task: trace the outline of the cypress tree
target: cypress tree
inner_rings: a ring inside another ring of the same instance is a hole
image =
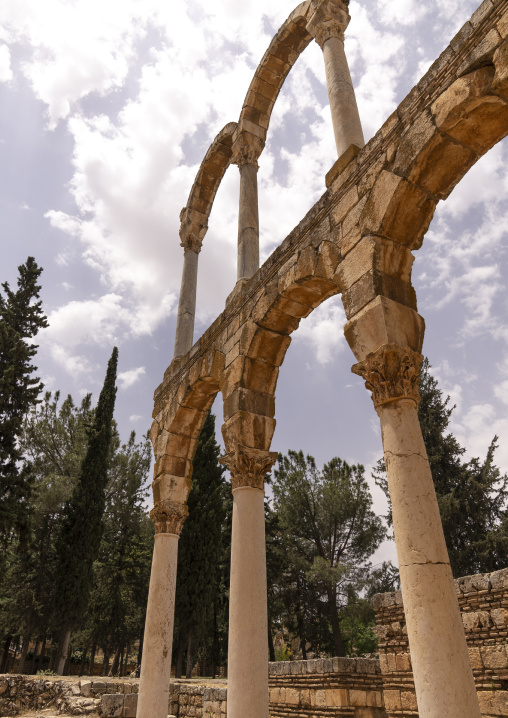
[[[94,421],[89,433],[87,449],[81,468],[77,484],[65,508],[61,531],[57,543],[58,562],[57,577],[57,606],[61,624],[61,629],[58,652],[57,673],[63,672],[71,631],[84,614],[88,602],[92,581],[92,565],[98,553],[103,530],[103,518],[105,507],[105,490],[107,482],[111,440],[113,433],[113,417],[116,394],[116,379],[118,351],[115,347],[110,358],[103,387],[101,391],[95,413]]]
[[[193,486],[188,498],[189,515],[184,524],[179,543],[175,615],[176,625],[175,637],[177,644],[177,674],[181,674],[182,654],[187,651],[187,674],[189,678],[194,658],[199,653],[209,652],[212,665],[216,662],[216,642],[218,610],[215,600],[219,587],[219,566],[222,556],[222,536],[225,519],[225,481],[223,477],[225,470],[218,462],[220,450],[215,438],[215,416],[209,413],[202,429],[193,463]],[[208,626],[212,637],[211,646],[205,647]]]
[[[39,297],[40,286],[37,282],[42,270],[36,263],[33,257],[28,257],[26,263],[18,267],[17,291],[12,291],[7,282],[2,284],[5,296],[0,293],[0,539],[5,546],[14,533],[19,533],[26,523],[27,501],[29,490],[29,467],[20,467],[19,439],[24,418],[31,407],[36,403],[42,384],[34,374],[37,368],[30,363],[39,347],[31,342],[40,329],[48,326]]]

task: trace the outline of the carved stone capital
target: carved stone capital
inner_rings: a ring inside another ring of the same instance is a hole
[[[180,535],[184,522],[188,514],[188,510],[187,505],[163,499],[157,503],[151,511],[150,516],[155,524],[155,534],[166,533]]]
[[[245,131],[238,134],[234,140],[233,145],[233,151],[231,161],[232,164],[237,164],[240,170],[245,165],[249,164],[254,165],[258,170],[258,159],[264,147],[264,141],[260,138]]]
[[[184,206],[180,214],[180,227],[179,234],[181,241],[181,246],[186,250],[194,251],[195,253],[199,253],[201,249],[203,240],[208,228],[208,224],[204,216],[201,222],[190,216],[194,213]]]
[[[423,356],[408,347],[403,347],[393,344],[381,346],[376,352],[369,354],[365,360],[356,364],[352,368],[352,372],[364,378],[366,388],[372,392],[372,400],[376,408],[380,406],[403,398],[413,400],[418,407],[420,399],[419,388],[420,372]]]
[[[311,0],[310,15],[307,25],[307,30],[315,39],[322,49],[326,41],[332,37],[338,37],[343,40],[345,31],[349,23],[350,19],[348,11],[349,0]]]
[[[220,463],[227,466],[230,472],[233,492],[236,488],[245,487],[249,487],[259,489],[264,492],[264,479],[277,459],[279,453],[250,448],[239,445],[237,448],[219,459]]]

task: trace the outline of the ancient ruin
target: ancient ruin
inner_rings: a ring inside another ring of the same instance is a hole
[[[203,161],[182,214],[180,235],[185,257],[174,356],[155,395],[154,419],[151,434],[156,459],[153,489],[156,530],[137,718],[167,718],[178,538],[187,513],[186,501],[191,487],[192,460],[205,415],[220,390],[224,400],[223,433],[234,498],[231,572],[227,718],[267,718],[269,709],[263,481],[278,454],[270,450],[275,423],[275,386],[284,357],[299,321],[330,296],[341,293],[347,317],[345,335],[357,362],[352,371],[364,378],[380,420],[392,503],[406,624],[420,718],[478,718],[481,714],[429,466],[417,416],[419,373],[424,330],[411,281],[413,254],[421,245],[439,199],[444,201],[469,168],[508,132],[508,0],[485,0],[407,97],[365,146],[344,48],[344,33],[349,20],[347,0],[308,0],[297,7],[273,39],[251,82],[238,123],[228,124],[214,140]],[[259,267],[257,185],[257,169],[277,94],[297,57],[314,38],[323,50],[338,159],[326,176],[327,191],[261,267]],[[216,191],[229,164],[238,164],[241,179],[238,242],[238,280],[222,313],[194,345],[193,336],[198,258]]]

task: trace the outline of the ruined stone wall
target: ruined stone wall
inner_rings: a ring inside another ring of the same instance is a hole
[[[317,660],[271,663],[269,676],[270,702],[270,718],[319,718],[329,716],[335,718],[384,718],[386,714],[383,707],[382,686],[379,663],[374,659],[361,659],[334,658]]]
[[[455,583],[469,650],[471,664],[477,688],[482,715],[489,718],[508,716],[508,568],[497,572],[460,578]],[[401,591],[393,593],[381,594],[374,597],[384,700],[388,718],[418,715]]]

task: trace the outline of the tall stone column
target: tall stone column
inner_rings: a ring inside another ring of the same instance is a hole
[[[168,712],[174,617],[178,545],[179,536],[188,511],[186,505],[162,499],[155,506],[150,515],[155,523],[155,539],[145,626],[137,712],[137,718],[167,718]]]
[[[352,371],[365,379],[380,419],[386,468],[393,513],[393,523],[399,566],[403,599],[419,714],[420,718],[480,718],[480,712],[456,593],[451,570],[430,468],[418,419],[419,381],[422,356],[408,347],[388,344],[367,355],[366,359],[353,366]]]
[[[312,0],[309,21],[307,25],[307,29],[321,47],[324,58],[328,93],[337,150],[339,157],[352,145],[362,148],[365,143],[353,85],[344,48],[344,33],[350,20],[348,9],[349,0]]]
[[[259,167],[257,161],[264,144],[260,139],[246,132],[242,132],[234,139],[232,163],[237,164],[240,172],[240,189],[239,208],[237,280],[250,279],[259,269],[259,223],[257,173]]]
[[[220,461],[227,465],[231,474],[233,497],[228,656],[228,689],[227,718],[268,718],[269,712],[268,675],[268,639],[267,594],[264,502],[264,477],[276,460],[277,453],[238,446]]]
[[[198,257],[202,244],[202,240],[194,234],[181,234],[182,239],[181,245],[184,249],[184,260],[177,318],[174,352],[174,358],[182,356],[188,352],[193,344],[193,338],[195,314],[197,286]]]

